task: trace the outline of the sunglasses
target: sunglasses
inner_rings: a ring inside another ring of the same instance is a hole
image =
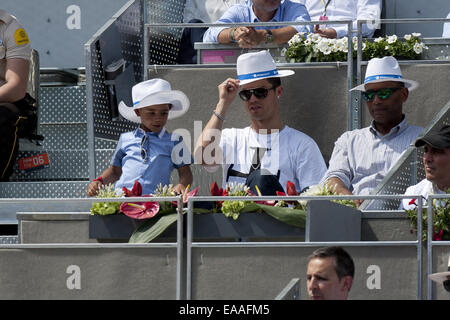
[[[239,94],[240,98],[244,101],[249,101],[252,95],[253,94],[256,98],[260,99],[264,99],[267,97],[269,90],[275,89],[277,87],[275,86],[273,87],[268,89],[263,87],[247,90],[243,90],[239,92]]]
[[[403,88],[404,87],[398,87],[396,88],[385,88],[375,91],[368,91],[362,92],[362,95],[365,101],[373,101],[376,94],[380,99],[384,100],[387,99],[396,91]]]
[[[147,135],[144,135],[141,141],[140,147],[141,151],[141,156],[144,161],[145,162],[147,158],[147,151],[144,145],[145,145],[145,144],[148,139]]]
[[[445,290],[449,292],[450,292],[450,280],[445,280],[444,282],[443,280],[443,285]]]

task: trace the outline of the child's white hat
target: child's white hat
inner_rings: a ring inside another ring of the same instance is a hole
[[[141,123],[140,117],[136,115],[134,110],[152,105],[163,104],[171,104],[172,106],[169,112],[168,119],[173,119],[181,116],[188,111],[190,104],[189,100],[185,94],[178,90],[172,90],[170,83],[162,79],[157,78],[149,80],[136,84],[132,89],[132,93],[133,107],[128,107],[122,100],[119,104],[119,112],[124,118],[132,122]]]

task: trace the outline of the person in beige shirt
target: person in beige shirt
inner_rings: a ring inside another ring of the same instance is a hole
[[[12,173],[12,168],[18,153],[18,128],[22,120],[19,114],[21,114],[21,107],[26,96],[31,52],[30,42],[27,33],[14,16],[0,9],[0,143],[2,147],[2,152],[0,156],[0,181],[8,181],[9,177]]]

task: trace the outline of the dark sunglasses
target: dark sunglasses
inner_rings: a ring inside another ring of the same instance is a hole
[[[376,94],[381,100],[387,99],[396,91],[403,88],[404,87],[399,87],[395,88],[385,88],[375,91],[368,91],[362,92],[362,95],[365,101],[373,101]]]
[[[445,280],[444,282],[443,280],[443,285],[445,290],[449,292],[450,292],[450,280]]]
[[[254,96],[259,99],[263,99],[267,97],[269,90],[275,89],[277,87],[275,86],[273,87],[268,89],[263,87],[247,90],[243,90],[239,92],[239,94],[240,98],[244,101],[249,101],[253,93]]]

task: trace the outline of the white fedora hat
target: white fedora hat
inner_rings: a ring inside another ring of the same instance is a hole
[[[375,83],[389,81],[401,82],[404,83],[406,88],[411,91],[418,87],[418,83],[415,81],[402,78],[402,73],[398,61],[394,57],[390,56],[386,56],[382,58],[374,58],[370,60],[367,66],[364,83],[357,86],[351,89],[350,91],[357,90],[361,91],[365,91],[365,85],[369,83]]]
[[[433,281],[434,281],[438,283],[442,283],[447,280],[450,280],[450,257],[449,255],[448,270],[447,272],[443,272],[431,274],[430,273],[429,278]]]
[[[240,55],[237,60],[237,74],[240,81],[240,85],[242,85],[255,81],[268,78],[289,76],[295,73],[293,70],[282,70],[278,71],[276,67],[275,63],[271,55],[268,50],[263,50],[263,51],[247,53]]]
[[[171,86],[170,83],[162,79],[157,78],[149,80],[134,85],[132,89],[132,94],[133,106],[129,108],[122,100],[119,104],[119,112],[124,118],[132,122],[141,123],[140,117],[136,115],[135,110],[141,108],[148,106],[162,104],[171,104],[172,106],[169,112],[168,119],[173,119],[181,116],[189,110],[190,103],[188,98],[183,92],[176,90],[171,90]]]

